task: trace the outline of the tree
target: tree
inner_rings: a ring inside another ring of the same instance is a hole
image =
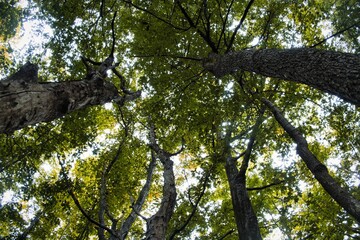
[[[219,78],[207,70],[230,57],[252,52],[259,57],[271,52],[286,54],[293,51],[345,55],[355,59],[359,49],[357,42],[358,22],[356,14],[359,7],[356,1],[341,2],[317,1],[172,1],[69,1],[34,1],[37,7],[32,9],[41,23],[47,22],[53,31],[46,46],[46,54],[34,52],[25,59],[15,58],[18,65],[29,60],[40,65],[39,85],[70,83],[75,79],[85,79],[89,82],[99,77],[114,90],[109,92],[122,100],[80,109],[48,122],[26,127],[12,133],[0,135],[0,190],[2,194],[0,236],[6,238],[28,238],[111,239],[141,238],[198,239],[301,238],[338,239],[359,237],[357,220],[341,208],[316,180],[305,164],[295,153],[296,145],[291,137],[264,106],[263,98],[270,100],[292,124],[306,137],[307,149],[328,168],[329,175],[356,200],[360,198],[356,185],[358,178],[359,114],[355,106],[316,90],[313,86],[285,81],[285,74],[265,76],[272,64],[261,65],[259,72],[244,67],[234,60],[230,65],[238,69]],[[345,92],[345,100],[353,101],[354,97]],[[116,64],[105,64],[104,59],[112,59]],[[323,33],[325,23],[332,33]],[[132,101],[137,95],[142,90],[142,97]],[[80,62],[81,56],[90,56],[92,60],[85,58]],[[219,64],[218,70],[224,69],[224,64]],[[101,49],[112,49],[111,54]],[[332,94],[334,89],[324,89]],[[95,75],[91,65],[96,67]]]
[[[1,95],[0,96],[0,104],[2,111],[0,119],[1,123],[0,130],[1,133],[10,133],[25,126],[41,122],[50,121],[63,116],[69,112],[90,106],[102,104],[115,100],[122,101],[117,89],[113,84],[107,82],[100,78],[88,79],[77,81],[70,81],[50,83],[38,83],[37,76],[37,66],[30,63],[27,63],[17,72],[5,80],[0,82]]]
[[[339,203],[342,207],[358,221],[360,220],[360,204],[359,200],[355,199],[347,190],[342,188],[331,176],[328,171],[325,165],[320,162],[309,149],[306,139],[302,136],[301,132],[291,125],[284,117],[281,113],[279,109],[272,104],[269,100],[264,99],[264,102],[272,112],[279,123],[297,144],[297,152],[303,160],[309,169],[314,175],[315,177],[324,188],[332,197],[335,201]]]
[[[331,94],[333,94],[357,106],[360,105],[359,93],[360,85],[359,75],[360,63],[360,56],[357,54],[351,54],[331,51],[327,51],[308,48],[298,49],[255,49],[239,51],[239,52],[228,53],[223,56],[213,56],[205,61],[204,66],[207,70],[211,71],[216,77],[221,77],[225,75],[234,72],[239,69],[254,72],[269,77],[273,77],[305,84]]]

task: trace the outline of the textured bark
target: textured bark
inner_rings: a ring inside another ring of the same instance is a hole
[[[143,206],[150,190],[151,183],[153,175],[154,170],[156,166],[156,159],[153,153],[153,151],[151,155],[152,158],[147,171],[147,175],[146,182],[143,186],[136,201],[133,205],[132,207],[133,209],[127,218],[122,225],[120,230],[118,232],[118,236],[119,234],[121,240],[126,239],[128,233],[131,227],[135,221],[137,216],[137,213],[140,213]]]
[[[308,85],[317,89],[337,96],[355,105],[360,106],[360,55],[356,54],[345,53],[307,48],[300,48],[296,49],[266,49],[258,50],[252,49],[229,53],[222,56],[214,54],[210,55],[209,58],[204,60],[203,66],[217,77],[221,77],[239,70],[250,71],[265,76],[278,78]]]
[[[168,157],[164,157],[162,161],[164,167],[163,178],[164,178],[163,195],[160,207],[156,214],[151,217],[148,221],[147,227],[147,231],[145,235],[145,240],[161,240],[165,239],[168,225],[174,211],[176,200],[177,192],[176,194],[175,179],[173,169],[173,162]]]
[[[173,214],[176,202],[177,194],[176,192],[175,179],[173,168],[173,161],[169,158],[177,154],[172,154],[160,148],[158,144],[156,143],[155,128],[153,124],[150,124],[150,147],[154,150],[157,155],[163,166],[163,177],[164,181],[163,186],[163,194],[162,199],[159,210],[149,219],[147,221],[147,230],[145,234],[145,240],[162,240],[166,238],[166,233],[169,222]],[[183,150],[181,148],[180,152]]]
[[[255,240],[262,239],[261,237],[257,219],[249,198],[246,187],[246,180],[245,176],[241,176],[234,161],[231,160],[231,158],[227,158],[225,167],[227,176],[230,187],[232,201],[238,233],[239,239],[244,240]]]
[[[329,195],[342,207],[352,216],[360,223],[360,201],[356,199],[346,190],[339,185],[331,176],[328,171],[325,165],[320,162],[313,153],[309,150],[308,145],[306,139],[302,136],[301,132],[291,125],[291,123],[281,114],[280,110],[269,101],[264,98],[264,102],[272,112],[278,122],[290,136],[294,141],[297,145],[297,152],[302,159],[318,181]]]
[[[30,64],[26,64],[20,71],[11,76],[7,79],[0,81],[0,107],[1,111],[0,118],[0,133],[10,133],[23,127],[41,122],[47,122],[63,116],[70,112],[90,106],[103,104],[119,97],[118,91],[114,85],[99,78],[98,79],[74,81],[38,83],[34,65]]]
[[[237,158],[232,158],[230,150],[230,134],[228,133],[225,139],[225,146],[223,154],[223,157],[225,157],[225,167],[226,173],[230,188],[232,203],[234,211],[235,219],[237,225],[238,235],[239,239],[244,240],[257,240],[262,239],[256,215],[253,209],[248,193],[246,186],[246,173],[250,159],[251,154],[255,141],[256,135],[261,124],[263,120],[263,114],[266,108],[261,108],[260,115],[252,129],[251,137],[250,137],[239,171],[237,165]]]

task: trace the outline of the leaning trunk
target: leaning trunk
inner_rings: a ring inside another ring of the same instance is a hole
[[[103,104],[119,97],[116,87],[112,84],[101,79],[83,80],[78,81],[50,82],[38,83],[34,71],[27,73],[30,64],[26,64],[27,67],[23,68],[17,73],[7,79],[0,82],[0,107],[1,111],[0,118],[0,133],[10,133],[23,127],[41,122],[47,122],[63,116],[75,110],[82,109],[90,106]]]
[[[217,77],[221,77],[239,70],[250,71],[265,76],[278,78],[308,85],[317,89],[337,96],[355,105],[360,106],[360,55],[356,54],[345,53],[307,48],[300,48],[296,49],[264,49],[258,50],[252,49],[229,53],[223,56],[217,55],[212,55],[204,61],[204,68],[210,71]]]
[[[278,108],[273,105],[270,101],[264,99],[263,101],[273,113],[275,117],[278,122],[290,136],[294,141],[297,145],[297,152],[302,159],[318,181],[329,195],[342,207],[352,216],[360,223],[360,201],[356,199],[345,189],[340,186],[329,173],[325,165],[320,162],[313,153],[309,150],[308,145],[306,139],[302,136],[301,132],[291,125],[291,123],[287,121]]]

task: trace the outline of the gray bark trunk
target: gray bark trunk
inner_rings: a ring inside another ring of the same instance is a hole
[[[118,232],[118,236],[119,235],[121,240],[127,239],[126,238],[128,233],[131,227],[135,221],[137,217],[137,213],[140,213],[143,206],[150,190],[153,174],[154,170],[156,166],[156,159],[153,152],[151,154],[151,161],[149,165],[149,167],[147,171],[147,178],[145,183],[142,188],[136,201],[132,207],[133,209],[123,224]]]
[[[278,78],[308,85],[317,89],[337,96],[350,103],[360,106],[360,55],[356,54],[345,53],[307,48],[298,48],[296,49],[265,49],[257,50],[253,49],[236,52],[232,52],[222,56],[214,54],[209,56],[209,58],[204,60],[203,66],[217,77],[221,77],[239,70],[250,71],[265,76]]]
[[[263,115],[266,108],[262,108],[259,116],[254,126],[253,126],[251,134],[239,171],[237,167],[237,158],[233,158],[230,151],[230,132],[226,133],[223,155],[225,159],[225,169],[230,188],[231,196],[238,233],[239,240],[262,240],[258,223],[257,217],[251,203],[246,186],[246,173],[250,159],[251,154],[255,141],[258,130],[263,120]]]
[[[41,122],[47,122],[63,116],[70,112],[90,106],[103,104],[119,97],[118,90],[114,85],[99,78],[98,79],[74,81],[58,82],[53,82],[37,83],[37,66],[28,63],[15,74],[4,80],[0,81],[0,133],[10,133],[23,127]]]
[[[302,159],[318,181],[329,195],[342,207],[352,216],[360,223],[360,201],[356,199],[345,189],[340,186],[329,173],[325,165],[320,162],[313,153],[309,150],[308,145],[306,139],[302,136],[301,132],[291,125],[291,123],[281,114],[280,110],[276,107],[268,100],[264,99],[264,102],[272,112],[278,122],[290,136],[294,141],[297,145],[297,152]]]
[[[225,167],[227,176],[230,187],[232,201],[238,233],[239,239],[244,240],[257,240],[262,239],[261,237],[257,219],[247,192],[246,185],[246,177],[240,175],[236,165],[234,161],[233,162],[231,158],[227,158]]]
[[[163,195],[160,207],[156,214],[151,217],[148,221],[147,227],[147,231],[145,235],[145,240],[164,240],[166,236],[167,227],[170,220],[174,211],[177,196],[175,184],[175,178],[173,170],[173,163],[168,156],[160,156],[159,157],[164,167],[163,178],[164,178]]]

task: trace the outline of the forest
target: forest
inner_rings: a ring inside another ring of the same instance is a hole
[[[0,3],[0,239],[97,239],[101,240],[146,239],[239,239],[243,240],[276,239],[360,239],[360,0],[83,0],[9,0]]]

